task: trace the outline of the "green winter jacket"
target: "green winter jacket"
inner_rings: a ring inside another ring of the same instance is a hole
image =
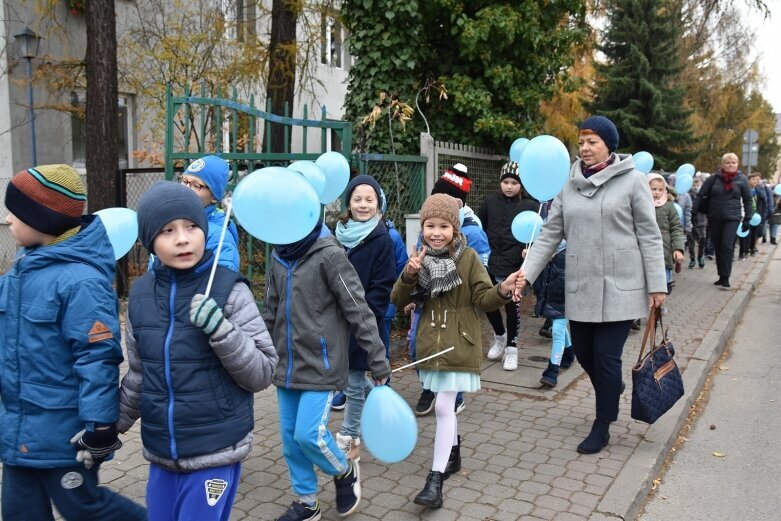
[[[664,250],[665,267],[671,270],[674,266],[673,252],[677,250],[684,252],[684,239],[683,228],[677,212],[669,195],[668,201],[660,207],[655,207],[657,224],[661,232]]]
[[[493,286],[486,270],[475,251],[467,246],[456,264],[458,273],[462,281],[461,285],[434,298],[425,297],[416,335],[418,360],[437,353],[454,345],[454,350],[417,365],[419,369],[442,371],[453,371],[479,374],[482,357],[481,321],[477,311],[494,311],[509,301],[500,295],[498,286]],[[411,294],[417,282],[405,283],[403,271],[391,293],[391,301],[400,309],[411,303]]]

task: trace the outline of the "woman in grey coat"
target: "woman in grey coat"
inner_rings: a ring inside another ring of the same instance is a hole
[[[579,140],[580,158],[571,167],[569,180],[554,201],[540,236],[529,251],[523,273],[526,283],[533,284],[562,239],[567,239],[565,282],[565,306],[577,359],[590,378],[596,394],[596,417],[589,436],[576,447],[579,453],[592,454],[601,451],[609,442],[609,424],[617,419],[619,399],[624,387],[621,372],[621,355],[633,320],[648,313],[649,305],[662,306],[667,291],[662,241],[648,184],[644,175],[634,167],[632,156],[614,153],[618,143],[618,132],[611,120],[601,116],[592,116],[580,125]]]

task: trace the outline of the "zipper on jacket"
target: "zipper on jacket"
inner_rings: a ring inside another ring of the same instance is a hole
[[[322,335],[320,338],[321,349],[324,365],[326,370],[330,370],[330,366],[328,358],[327,347],[325,339]]]
[[[165,378],[168,394],[168,400],[167,417],[171,454],[173,461],[178,459],[174,428],[174,395],[173,391],[171,373],[170,350],[172,337],[174,329],[175,313],[174,305],[177,287],[175,274],[172,273],[171,284],[171,288],[169,294],[169,324],[164,346],[164,366]]]
[[[293,361],[292,344],[292,330],[290,308],[290,303],[292,280],[292,273],[299,261],[297,261],[288,267],[286,279],[286,298],[285,302],[286,314],[287,336],[287,344],[288,364],[285,383],[285,388],[289,388],[292,374]]]

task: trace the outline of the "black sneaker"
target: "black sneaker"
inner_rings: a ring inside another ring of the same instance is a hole
[[[356,510],[361,498],[361,493],[359,465],[356,461],[347,460],[350,467],[346,473],[340,476],[335,476],[334,481],[336,492],[336,503],[339,516],[344,517],[350,515]]]
[[[637,331],[641,330],[641,319],[637,319],[633,321],[630,327],[631,330]]]
[[[424,416],[429,414],[433,410],[436,394],[431,391],[424,389],[421,394],[417,404],[415,408],[415,414],[418,416]]]
[[[455,414],[459,414],[461,412],[465,409],[465,402],[463,398],[463,397],[459,399],[457,397],[455,404],[454,411],[455,409]]]
[[[538,332],[539,335],[546,338],[552,338],[552,322],[550,319],[546,319],[545,323],[543,325]]]
[[[293,502],[287,511],[282,516],[277,519],[277,521],[316,521],[321,519],[321,510],[318,502],[315,502],[313,506],[298,502]]]

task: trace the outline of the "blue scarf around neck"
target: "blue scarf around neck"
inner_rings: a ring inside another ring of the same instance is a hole
[[[375,229],[380,219],[379,213],[369,220],[361,222],[350,219],[345,223],[338,222],[336,228],[336,238],[343,246],[349,250],[355,247]]]

